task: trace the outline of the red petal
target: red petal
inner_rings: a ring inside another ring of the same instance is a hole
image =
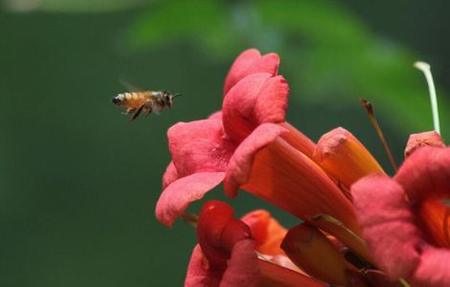
[[[171,183],[177,179],[178,179],[178,173],[174,164],[172,160],[167,167],[165,173],[164,171],[163,177],[162,188],[164,189]]]
[[[449,219],[450,213],[450,207],[444,203],[442,199],[430,198],[424,200],[414,207],[415,212],[419,226],[420,226],[424,233],[428,235],[428,237],[432,243],[434,245],[445,248],[450,248],[450,238],[449,234],[450,230],[450,223]]]
[[[450,250],[446,249],[430,248],[426,248],[422,254],[421,261],[414,275],[414,280],[415,286],[440,287],[445,287],[450,286]]]
[[[264,210],[255,210],[245,215],[240,219],[250,227],[251,233],[257,244],[257,250],[264,254],[276,256],[275,255],[285,254],[280,247],[281,243],[287,232],[287,230],[282,226],[279,223],[268,211]]]
[[[285,112],[287,107],[288,85],[282,76],[273,77],[267,73],[251,74],[244,78],[229,91],[225,97],[223,103],[223,123],[227,136],[239,143],[247,136],[261,123],[279,123],[284,122]]]
[[[229,137],[238,142],[242,141],[258,124],[254,114],[254,110],[257,96],[264,84],[271,76],[269,73],[259,73],[250,75],[243,79],[228,92],[224,98],[222,112],[224,130]]]
[[[445,144],[442,139],[440,135],[435,131],[429,131],[427,132],[418,133],[414,134],[411,134],[408,140],[407,145],[405,149],[405,158],[412,154],[416,150],[421,147],[426,146],[445,147]]]
[[[266,123],[259,126],[254,130],[252,134],[245,139],[238,147],[230,160],[226,174],[225,183],[225,191],[228,196],[232,197],[236,196],[236,192],[240,185],[246,182],[249,176],[250,170],[252,166],[254,157],[256,152],[275,140],[279,135],[286,131],[285,129],[278,125]]]
[[[219,286],[220,280],[222,273],[213,271],[209,267],[206,258],[205,258],[199,245],[196,245],[192,253],[190,261],[188,267],[184,287],[215,287]]]
[[[255,251],[255,244],[253,240],[247,239],[238,242],[234,245],[228,265],[225,271],[221,282],[220,287],[256,286],[260,279],[260,271],[257,262],[257,257]]]
[[[238,241],[233,248],[230,259],[227,263],[225,270],[217,270],[210,266],[199,245],[194,248],[188,267],[185,283],[184,287],[214,287],[219,286],[224,287],[255,286],[260,280],[260,274],[254,243],[251,239]]]
[[[201,210],[197,226],[197,239],[211,267],[217,270],[223,270],[226,266],[227,259],[229,258],[229,250],[223,249],[222,235],[225,228],[233,218],[234,211],[229,205],[223,202],[213,200],[215,201],[209,201],[205,203]]]
[[[208,118],[208,119],[221,120],[222,120],[222,111],[220,110],[218,111],[217,111],[211,114]]]
[[[162,223],[170,227],[177,217],[181,215],[191,202],[201,199],[206,193],[222,182],[224,176],[224,172],[202,172],[181,178],[173,182],[164,189],[156,205],[156,218]]]
[[[197,235],[198,241],[210,265],[216,269],[224,269],[236,242],[246,239],[251,238],[250,231],[247,225],[239,220],[233,218],[233,209],[227,204],[223,202],[213,200],[204,204],[200,213],[197,228]]]
[[[212,172],[225,171],[228,162],[234,149],[234,145],[227,141],[224,135],[221,120],[208,119],[206,120],[201,120],[184,123],[178,123],[171,127],[168,132],[169,148],[172,155],[172,159],[178,173],[179,178],[185,176],[198,172]]]
[[[238,82],[243,78],[248,75],[255,73],[259,73],[263,72],[273,74],[271,75],[276,75],[277,73],[280,60],[277,54],[271,53],[262,56],[258,50],[254,49],[250,49],[241,53],[234,62],[231,67],[226,77],[225,81],[224,90],[224,95]]]
[[[384,175],[378,174],[365,177],[357,182],[351,187],[354,205],[358,215],[358,219],[363,229],[363,236],[366,240],[376,263],[392,278],[408,278],[420,262],[420,246],[422,241],[421,234],[415,224],[415,219],[409,208],[408,202],[406,200],[405,193],[401,186],[395,181]]]
[[[224,202],[215,200],[212,200],[205,203],[202,208],[200,212],[199,217],[197,228],[197,234],[199,241],[200,245],[209,245],[217,247],[222,247],[222,234],[227,224],[233,219],[234,211],[231,206]]]
[[[238,219],[233,219],[228,222],[228,223],[222,233],[222,247],[228,250],[231,250],[236,243],[236,242],[240,241],[244,239],[252,238],[250,229],[249,228],[245,223]]]
[[[395,180],[401,184],[408,195],[410,200],[415,203],[431,196],[438,197],[450,197],[450,148],[442,148],[425,146],[425,147],[419,149],[407,158],[395,176]]]
[[[276,76],[270,78],[266,81],[261,89],[260,93],[258,94],[257,99],[255,106],[255,115],[258,123],[280,123],[285,121],[285,115],[288,104],[289,87],[287,82],[283,76]]]

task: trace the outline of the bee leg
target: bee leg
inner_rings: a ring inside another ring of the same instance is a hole
[[[143,105],[140,107],[132,113],[131,118],[130,116],[130,121],[132,121],[137,118],[142,111],[144,107],[144,105]]]
[[[129,108],[124,112],[121,113],[124,115],[129,115],[129,114],[134,112],[136,109],[134,108]]]
[[[147,116],[152,113],[152,108],[150,107],[146,107],[146,109],[144,113],[145,117],[149,117]]]

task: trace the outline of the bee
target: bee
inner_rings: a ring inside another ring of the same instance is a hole
[[[119,94],[112,99],[113,104],[126,108],[125,114],[130,115],[130,120],[134,120],[142,113],[146,116],[153,112],[158,113],[165,108],[172,108],[173,104],[173,99],[181,94],[173,94],[168,91],[151,91],[147,91],[127,92]]]

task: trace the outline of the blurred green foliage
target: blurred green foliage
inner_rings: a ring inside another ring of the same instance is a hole
[[[417,56],[411,51],[375,34],[344,5],[329,1],[153,1],[3,0],[10,12],[0,12],[0,33],[5,36],[0,44],[0,131],[0,225],[2,229],[0,240],[0,286],[181,286],[195,235],[192,228],[182,223],[169,230],[157,223],[153,215],[153,207],[159,195],[161,176],[169,159],[165,132],[174,122],[200,119],[220,108],[223,80],[231,62],[242,49],[257,47],[264,52],[275,51],[282,57],[281,72],[289,81],[292,90],[288,120],[314,139],[335,126],[344,126],[358,136],[384,164],[385,156],[358,102],[361,96],[373,102],[399,161],[408,133],[432,129],[426,84],[423,75],[411,67]],[[112,96],[123,90],[118,81],[119,77],[151,89],[169,89],[183,94],[171,111],[130,123],[110,102]],[[239,215],[255,207],[270,207],[242,192],[233,203]],[[447,128],[449,104],[441,89],[438,93],[444,137],[448,137]],[[296,223],[294,218],[271,208],[288,227]],[[224,198],[220,187],[207,198]],[[372,9],[374,2],[366,1],[367,9]],[[31,11],[27,13],[11,13],[12,10]]]
[[[117,11],[137,6],[144,3],[144,0],[68,0],[3,0],[3,5],[7,10],[19,12],[30,11],[62,12],[71,13],[93,13]]]
[[[137,19],[130,30],[129,41],[131,48],[141,48],[158,46],[182,39],[190,40],[209,49],[214,57],[229,57],[250,46],[255,46],[267,51],[276,51],[289,60],[282,61],[282,71],[287,71],[294,95],[300,93],[305,96],[293,96],[292,101],[313,101],[331,104],[357,104],[358,99],[362,97],[371,100],[375,106],[389,115],[392,122],[397,128],[411,132],[432,129],[429,101],[425,82],[421,73],[411,67],[419,56],[392,42],[384,41],[371,33],[360,20],[335,2],[315,0],[291,1],[287,0],[273,1],[237,1],[227,4],[227,2],[198,0],[189,2],[167,1],[152,6]],[[450,103],[440,89],[441,121],[447,123],[450,119]]]

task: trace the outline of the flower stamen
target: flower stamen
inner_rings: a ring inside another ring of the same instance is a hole
[[[420,70],[424,73],[428,86],[431,103],[433,119],[433,123],[435,131],[441,135],[440,126],[438,108],[437,97],[436,95],[436,91],[432,75],[430,66],[429,64],[425,62],[418,61],[414,63],[414,67]]]
[[[381,128],[375,115],[374,109],[372,105],[369,101],[365,99],[361,99],[361,104],[366,111],[368,115],[369,119],[379,138],[382,143],[382,144],[390,162],[395,172],[396,170],[397,172],[398,166],[394,158],[393,154]]]

